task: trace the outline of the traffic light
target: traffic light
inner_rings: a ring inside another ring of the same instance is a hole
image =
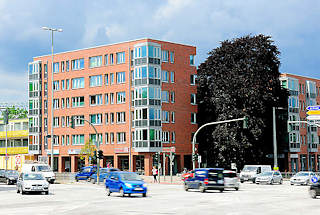
[[[249,117],[245,116],[243,122],[243,129],[247,129],[248,127],[248,118]]]
[[[98,157],[99,159],[103,159],[103,152],[104,151],[100,150],[98,152]]]
[[[4,124],[8,124],[9,120],[9,112],[7,108],[4,112],[3,110],[3,118]]]
[[[197,161],[198,159],[198,154],[192,154],[192,161]]]
[[[71,126],[69,126],[73,129],[75,129],[75,117],[73,116],[71,116],[71,121],[70,122]]]
[[[158,152],[154,154],[154,161],[157,163],[159,163],[160,158],[160,154]]]
[[[93,152],[93,160],[96,160],[97,158],[97,151],[95,149]]]

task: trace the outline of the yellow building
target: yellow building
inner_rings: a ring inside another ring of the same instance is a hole
[[[28,134],[29,136],[28,127],[28,119],[20,119],[10,120],[7,126],[7,139],[8,137],[7,146],[7,152],[8,156],[7,169],[15,169],[20,167],[25,160],[29,160],[33,159],[33,156],[28,156],[29,151],[28,142]],[[5,155],[6,153],[6,146],[5,139],[6,137],[5,126],[1,120],[0,123],[0,169],[5,169],[6,165]]]

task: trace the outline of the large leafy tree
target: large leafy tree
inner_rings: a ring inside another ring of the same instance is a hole
[[[94,157],[94,153],[96,150],[96,146],[90,141],[86,141],[84,146],[81,148],[80,155],[80,159],[85,160],[85,159],[89,161],[90,161],[91,164],[96,164],[96,158]]]
[[[248,129],[243,129],[242,122],[237,122],[207,127],[202,130],[197,137],[200,153],[204,155],[209,166],[218,166],[230,167],[231,162],[237,163],[237,168],[241,167],[245,164],[272,164],[272,159],[265,157],[269,154],[271,154],[273,149],[272,140],[272,107],[287,107],[288,92],[281,87],[279,79],[280,74],[279,70],[280,62],[278,57],[280,53],[269,36],[258,35],[256,36],[247,36],[231,40],[221,41],[221,46],[209,52],[209,57],[198,67],[198,120],[199,126],[208,122],[239,118],[245,116],[249,117]],[[284,115],[278,123],[278,134],[287,135],[285,122],[287,117]],[[280,152],[284,152],[288,146],[285,140],[278,138],[278,147]]]

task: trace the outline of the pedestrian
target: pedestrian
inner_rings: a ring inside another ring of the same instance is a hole
[[[155,166],[154,167],[153,165],[152,174],[154,178],[154,183],[158,182],[156,176],[157,178],[158,172],[158,171]]]

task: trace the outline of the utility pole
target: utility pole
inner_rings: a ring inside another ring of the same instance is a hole
[[[164,182],[165,180],[165,163],[166,159],[166,155],[163,151],[163,172]]]
[[[277,168],[278,167],[277,152],[277,146],[276,131],[276,115],[275,113],[276,107],[273,107],[273,148],[274,156],[273,154],[274,160],[274,168]]]

